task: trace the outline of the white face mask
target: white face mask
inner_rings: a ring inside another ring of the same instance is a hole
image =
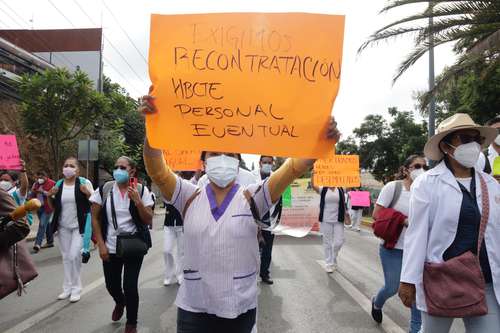
[[[45,182],[46,181],[42,178],[40,178],[37,180],[40,185],[44,184]]]
[[[8,192],[13,187],[12,183],[8,181],[3,180],[1,181],[0,182],[0,188],[6,192]]]
[[[216,156],[207,158],[206,163],[206,173],[210,181],[214,182],[218,187],[223,188],[227,187],[230,183],[236,179],[238,173],[239,167],[239,160],[235,158],[224,155],[220,155]]]
[[[424,173],[425,173],[424,169],[422,168],[418,169],[415,169],[410,172],[410,177],[413,181],[419,176]]]
[[[449,156],[455,159],[458,163],[467,168],[471,168],[475,166],[479,158],[481,151],[481,147],[479,143],[475,142],[470,142],[470,143],[459,145],[461,146],[455,147],[449,143],[448,145],[456,149],[455,150],[454,154]]]
[[[70,167],[67,167],[63,168],[63,174],[65,178],[70,178],[76,175],[76,168]]]
[[[494,141],[497,146],[500,146],[500,135],[497,135],[496,139]]]
[[[272,170],[272,164],[269,164],[265,163],[267,164],[262,164],[261,169],[261,173],[268,175],[271,174]]]

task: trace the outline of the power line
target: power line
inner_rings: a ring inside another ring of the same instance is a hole
[[[24,22],[24,18],[23,18],[15,11],[3,0],[1,0],[8,9],[13,12],[16,16],[17,17],[19,18],[21,22]],[[21,23],[22,24],[18,24],[22,27],[25,25]]]
[[[119,76],[135,90],[139,93],[139,95],[143,93],[143,92],[135,87],[129,80],[125,78],[117,68],[113,65],[111,61],[110,61],[103,55],[102,55],[104,60],[106,61],[106,64],[110,66]],[[72,0],[77,6],[80,10],[94,26],[98,26],[95,22],[91,17],[76,0]],[[103,36],[109,43],[109,41],[103,32]],[[144,80],[140,78],[139,78],[142,82]]]
[[[132,72],[136,75],[138,79],[144,82],[145,82],[143,78],[136,72],[127,60],[122,54],[107,37],[103,34],[104,39],[108,42],[113,49],[122,59],[127,65]],[[51,1],[53,0],[47,0],[66,20],[72,27],[76,28],[76,27],[70,19]],[[82,36],[86,37],[85,35]]]
[[[25,28],[22,23],[23,20],[19,14],[3,0],[0,0],[7,8],[19,18],[21,19],[21,23],[20,23],[15,19],[7,12],[0,8],[0,10],[9,17],[12,21],[16,23],[16,25],[19,25],[21,29]],[[67,66],[69,63],[69,67],[76,67],[69,59],[62,54],[57,54],[52,52],[50,53],[54,55],[54,58],[59,57],[60,57],[61,62],[66,64]],[[48,49],[47,45],[41,37],[37,34],[36,30],[33,30],[34,34],[38,37],[39,42]]]
[[[125,35],[134,48],[140,56],[144,61],[145,64],[148,65],[148,63],[145,57],[142,53],[138,48],[129,35],[121,25],[116,17],[104,1],[102,3],[111,15],[119,27]],[[75,1],[77,0],[73,0]]]

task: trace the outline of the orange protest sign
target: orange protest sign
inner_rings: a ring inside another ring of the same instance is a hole
[[[339,87],[341,68],[345,16],[293,13],[226,13],[220,14],[177,15],[152,15],[150,41],[149,70],[158,113],[147,117],[147,135],[150,143],[154,148],[169,149],[192,149],[262,154],[277,156],[312,157],[326,156],[331,153],[334,142],[326,139],[327,125]]]
[[[359,155],[333,155],[335,156],[325,159],[320,159],[315,162],[314,167],[314,182],[316,186],[339,187],[360,187],[360,180]]]
[[[173,150],[169,149],[164,151],[163,154],[167,164],[173,171],[196,171],[201,169],[202,163],[200,159],[201,151],[195,150]]]

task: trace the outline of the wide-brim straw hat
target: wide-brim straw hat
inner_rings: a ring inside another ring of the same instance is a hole
[[[442,121],[437,128],[437,133],[429,139],[424,148],[424,153],[426,157],[432,160],[438,161],[442,159],[444,155],[439,146],[440,142],[449,134],[458,130],[471,129],[477,130],[480,134],[480,136],[484,137],[483,148],[488,147],[493,141],[497,137],[498,131],[496,128],[489,127],[476,124],[468,114],[458,113]]]

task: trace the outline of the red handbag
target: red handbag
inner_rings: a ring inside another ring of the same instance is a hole
[[[485,283],[479,261],[480,246],[483,242],[485,230],[489,217],[489,200],[488,189],[483,178],[479,175],[482,193],[482,214],[478,242],[477,256],[470,251],[442,263],[425,263],[423,275],[423,286],[425,295],[428,314],[433,316],[461,318],[465,317],[486,315],[488,312],[485,293]]]
[[[13,292],[17,290],[18,296],[21,296],[22,292],[26,292],[25,288],[26,284],[38,276],[37,272],[31,257],[26,247],[25,241],[23,240],[7,248],[2,248],[0,251],[0,299],[1,299]]]

